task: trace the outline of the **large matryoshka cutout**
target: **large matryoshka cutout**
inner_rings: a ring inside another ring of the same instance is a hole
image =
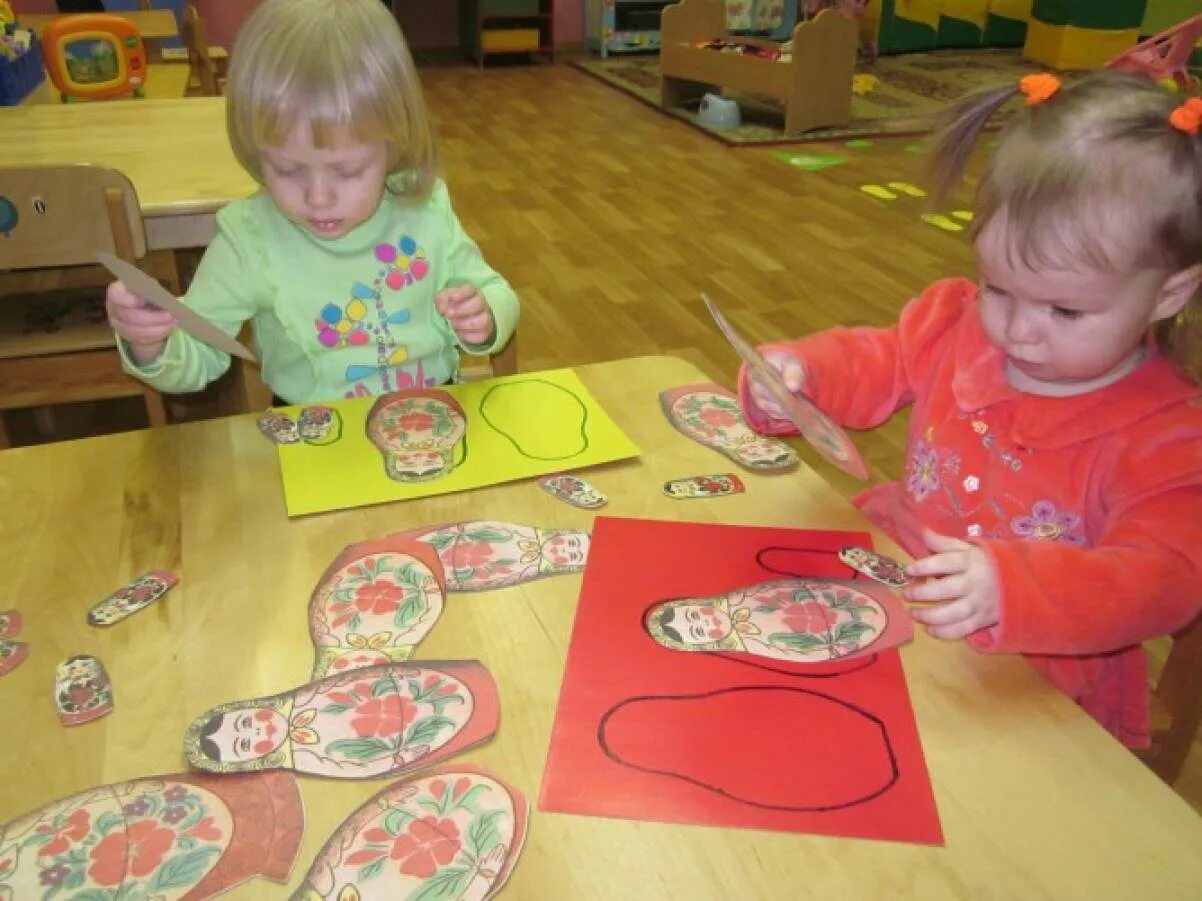
[[[742,652],[760,657],[803,663],[819,663],[885,650],[912,639],[912,625],[900,602],[883,587],[869,583],[806,578],[766,581],[710,598],[671,599],[653,605],[644,615],[644,626],[653,639],[668,649],[693,652]]]
[[[433,661],[415,665],[397,664],[354,670],[272,696],[222,704],[196,719],[186,733],[184,750],[190,764],[200,769],[223,773],[281,769],[341,779],[373,778],[398,775],[424,767],[488,740],[496,730],[499,712],[496,687],[488,671],[477,661]]]
[[[398,535],[348,546],[332,563],[318,581],[309,604],[310,635],[315,648],[314,679],[353,668],[406,660],[442,615],[445,587],[441,561],[428,545]]]
[[[401,482],[429,481],[447,475],[467,451],[461,449],[466,429],[465,415],[457,401],[447,392],[436,389],[414,389],[380,396],[367,414],[366,436],[380,452],[389,478]]]
[[[387,787],[352,814],[328,839],[294,898],[302,901],[378,899],[455,899],[459,901],[480,901],[495,896],[510,875],[524,844],[529,808],[522,794],[487,772],[471,766],[456,766]]]
[[[737,464],[751,470],[773,470],[794,467],[798,461],[797,453],[786,444],[778,440],[761,436],[754,432],[744,419],[735,395],[717,384],[707,383],[680,387],[661,392],[660,401],[666,417],[678,431],[697,442],[720,452]]]
[[[546,529],[516,523],[488,520],[480,520],[425,527],[391,536],[395,539],[411,539],[426,543],[435,549],[441,561],[448,592],[462,592],[500,588],[523,583],[544,576],[581,571],[586,563],[590,542],[590,533],[571,529]]]
[[[175,899],[212,897],[258,875],[282,883],[287,880],[303,837],[304,815],[295,776],[286,772],[227,777],[182,773],[102,786],[56,801],[0,827],[0,899]]]

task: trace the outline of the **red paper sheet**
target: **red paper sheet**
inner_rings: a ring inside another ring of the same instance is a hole
[[[706,597],[784,575],[851,578],[854,573],[838,559],[837,551],[850,543],[870,547],[866,533],[796,530],[597,517],[583,583],[539,803],[542,810],[683,823],[767,829],[942,844],[942,832],[897,651],[829,663],[804,665],[734,653],[684,653],[659,646],[644,630],[641,618],[650,605],[669,598]]]

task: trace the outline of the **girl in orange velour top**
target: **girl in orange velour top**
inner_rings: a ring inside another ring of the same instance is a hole
[[[1202,392],[1187,370],[1199,362],[1194,321],[1202,265],[1202,100],[1187,101],[1138,76],[1104,71],[1064,85],[1053,75],[1027,76],[1019,86],[1027,105],[1007,126],[979,184],[973,230],[981,278],[938,281],[909,303],[894,327],[837,329],[762,349],[793,391],[803,392],[834,418],[853,429],[878,426],[903,406],[912,405],[904,480],[868,489],[855,500],[861,510],[918,559],[908,566],[910,600],[930,602],[911,613],[937,638],[966,639],[980,651],[1021,653],[1124,743],[1139,748],[1149,744],[1148,690],[1142,641],[1186,626],[1202,608]],[[941,138],[935,159],[942,190],[955,183],[985,120],[1016,92],[1005,88],[967,100]],[[750,422],[769,435],[793,430],[760,384],[741,374],[741,400]]]

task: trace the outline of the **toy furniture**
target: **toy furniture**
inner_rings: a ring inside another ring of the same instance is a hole
[[[482,67],[487,57],[539,54],[551,62],[554,58],[555,0],[459,0],[460,45],[468,56],[472,58]]]
[[[604,58],[611,54],[658,50],[661,45],[661,11],[673,0],[585,0],[585,34],[587,47]]]
[[[726,30],[725,6],[722,0],[683,0],[665,8],[662,19],[661,80],[661,106],[672,107],[699,100],[705,93],[723,88],[750,94],[765,95],[784,103],[786,132],[792,134],[820,127],[846,125],[851,119],[852,78],[858,42],[857,20],[831,10],[823,11],[811,21],[799,23],[793,30],[791,57],[772,59],[705,48],[704,44],[717,39],[767,51],[780,50],[780,45],[752,38],[730,36]]]

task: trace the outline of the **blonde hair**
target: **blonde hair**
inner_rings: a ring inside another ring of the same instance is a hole
[[[227,127],[233,151],[246,171],[262,184],[261,148],[281,145],[298,124],[307,124],[316,147],[325,148],[343,131],[358,142],[385,141],[389,156],[390,188],[420,201],[428,196],[437,175],[437,154],[433,132],[412,58],[396,21],[379,0],[264,0],[245,22],[236,40],[227,87]]]
[[[1120,272],[1143,267],[1173,273],[1202,263],[1202,139],[1171,126],[1168,116],[1185,99],[1141,75],[1101,70],[1064,85],[1045,101],[1023,107],[1005,126],[978,185],[973,229],[976,236],[995,218],[1004,223],[1008,250],[1028,268],[1076,268],[1084,264],[1103,272]],[[1016,85],[971,96],[954,108],[939,136],[933,157],[934,197],[940,199],[962,178],[966,162],[989,118],[1020,92]],[[1198,381],[1200,338],[1195,296],[1178,316],[1156,324],[1156,338],[1165,353]]]

